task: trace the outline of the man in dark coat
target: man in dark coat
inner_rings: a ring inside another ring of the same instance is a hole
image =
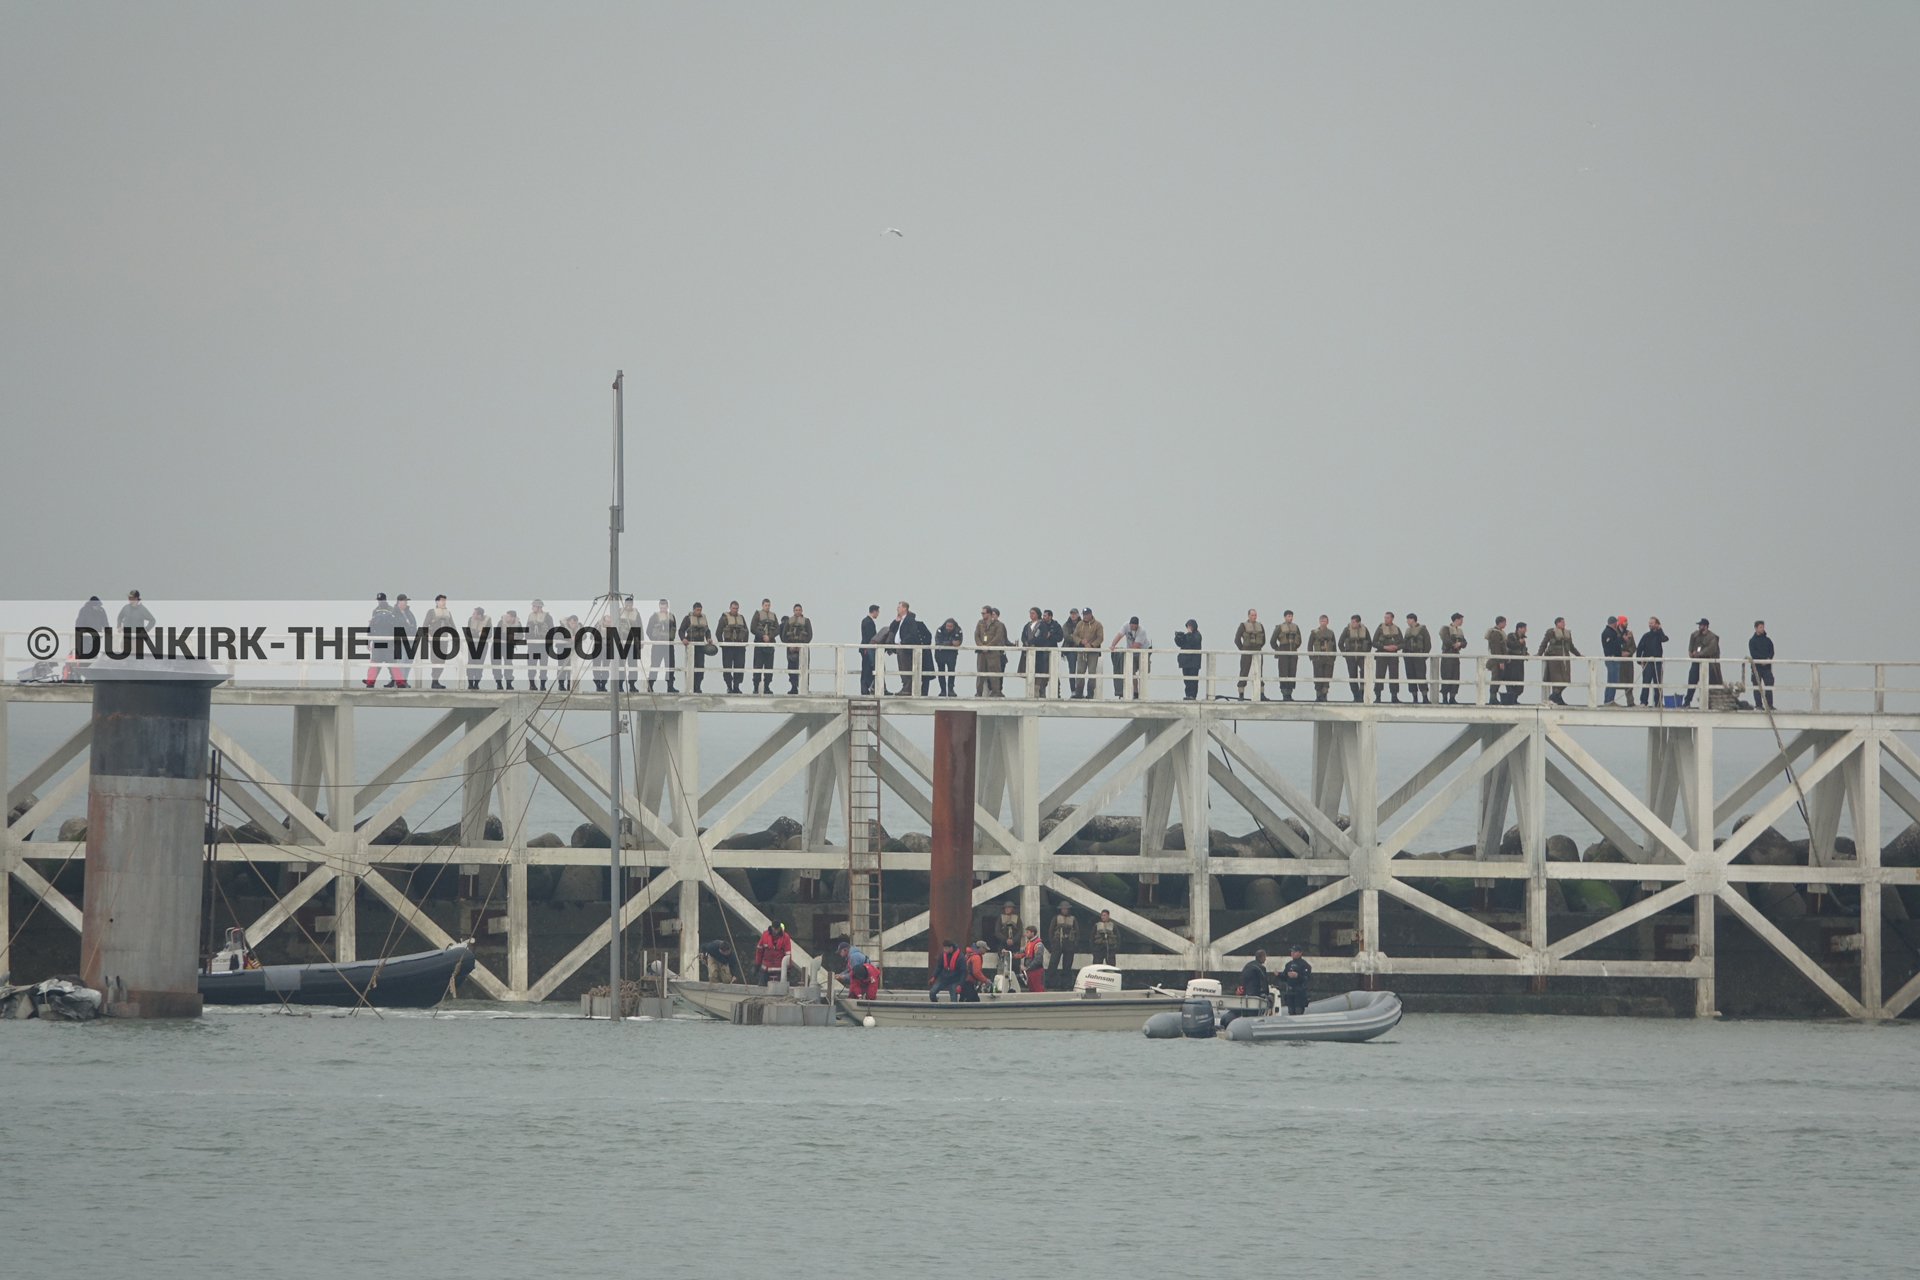
[[[1641,659],[1641,678],[1640,705],[1651,705],[1658,708],[1663,706],[1663,662],[1664,644],[1668,639],[1657,616],[1650,618],[1636,648],[1636,656]]]
[[[1773,689],[1775,681],[1772,666],[1775,650],[1764,621],[1756,621],[1752,635],[1749,640],[1749,650],[1754,686],[1754,708],[1775,709]]]
[[[875,680],[877,649],[873,644],[881,630],[878,620],[880,605],[871,605],[861,623],[861,692],[863,696],[872,696],[875,692]]]
[[[1202,661],[1202,656],[1199,651],[1203,646],[1202,636],[1197,627],[1197,620],[1189,618],[1186,623],[1184,631],[1176,632],[1174,639],[1176,647],[1182,651],[1176,660],[1184,676],[1185,700],[1196,700],[1199,684],[1198,676]]]

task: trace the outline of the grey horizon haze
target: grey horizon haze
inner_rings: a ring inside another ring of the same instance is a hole
[[[865,605],[908,598],[927,620],[1092,604],[1111,628],[1138,612],[1158,645],[1189,615],[1222,648],[1243,612],[1466,614],[1474,641],[1497,612],[1541,629],[1562,614],[1591,654],[1603,614],[1660,615],[1676,640],[1704,613],[1734,650],[1764,616],[1786,656],[1919,658],[1920,606],[1906,587],[1920,389],[1920,11],[1909,5],[1307,6],[42,6],[0,8],[0,406],[7,478],[4,597],[291,598],[592,596],[604,583],[610,381],[626,369],[630,504],[623,581],[676,605],[804,601],[823,641],[851,639]]]

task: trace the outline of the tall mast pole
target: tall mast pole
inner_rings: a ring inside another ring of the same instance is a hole
[[[616,1022],[622,1018],[623,937],[621,920],[625,899],[622,863],[622,791],[620,686],[621,666],[609,656],[606,663],[613,678],[610,687],[610,799],[611,803],[609,987],[611,1016]],[[609,528],[609,590],[607,612],[607,646],[618,632],[620,535],[624,530],[624,470],[623,371],[617,371],[613,387],[612,479]]]

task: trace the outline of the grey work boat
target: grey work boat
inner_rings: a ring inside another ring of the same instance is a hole
[[[1353,991],[1309,1003],[1302,1013],[1235,1018],[1223,1031],[1228,1040],[1245,1043],[1266,1043],[1300,1041],[1360,1042],[1374,1039],[1395,1027],[1402,1017],[1402,1003],[1394,993],[1383,991]]]
[[[934,1003],[923,997],[904,996],[874,1000],[839,999],[840,1008],[857,1024],[870,1017],[878,1027],[922,1026],[952,1029],[1132,1031],[1140,1027],[1143,1017],[1163,1010],[1176,1009],[1188,998],[1185,993],[1158,988],[1119,992],[1092,990],[1043,993],[980,993],[978,1001]],[[1216,1010],[1257,1010],[1261,1002],[1250,997],[1226,996],[1209,1000]]]

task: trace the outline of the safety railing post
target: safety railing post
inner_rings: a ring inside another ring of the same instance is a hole
[[[1815,713],[1821,712],[1821,665],[1813,662],[1809,667],[1809,684],[1810,710]]]
[[[1874,668],[1874,709],[1876,714],[1884,714],[1886,707],[1885,664],[1876,664]]]

